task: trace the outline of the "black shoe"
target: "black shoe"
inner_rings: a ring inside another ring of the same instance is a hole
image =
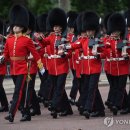
[[[83,114],[88,120],[90,116],[90,112],[86,110],[83,112]]]
[[[43,103],[44,107],[48,108],[47,107],[49,106],[49,102],[46,100],[45,99]]]
[[[105,101],[105,105],[110,109],[112,108],[112,103],[109,101]]]
[[[2,106],[1,108],[0,106],[0,112],[8,112],[9,108],[8,110],[8,107],[6,107]]]
[[[76,104],[74,99],[69,99],[69,101],[71,105],[75,105]]]
[[[121,115],[122,113],[122,115],[130,113],[130,109],[128,108],[124,109],[123,108],[120,112]]]
[[[31,116],[29,115],[24,115],[21,119],[20,121],[22,122],[27,121],[31,121]]]
[[[83,115],[84,109],[84,108],[85,107],[81,106],[77,109],[79,110],[79,114],[82,115]]]
[[[115,106],[113,106],[112,109],[113,115],[117,115],[118,111],[118,108]]]
[[[65,112],[61,112],[59,115],[59,116],[63,116],[72,115],[74,113],[71,111],[63,111]]]
[[[14,116],[13,118],[12,114],[10,114],[4,118],[6,119],[4,120],[8,120],[9,122],[13,122],[14,120]]]
[[[55,109],[50,105],[49,104],[48,109],[49,111],[53,111]]]
[[[103,111],[96,111],[98,112],[93,112],[91,113],[91,117],[105,117],[105,112]]]
[[[52,111],[51,114],[51,115],[55,120],[57,117],[57,112],[56,111]]]
[[[40,115],[41,115],[41,110],[32,110],[30,113],[31,116]]]

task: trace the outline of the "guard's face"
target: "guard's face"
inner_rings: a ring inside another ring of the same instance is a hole
[[[95,31],[93,30],[87,30],[86,33],[88,37],[93,37],[95,35]]]
[[[53,27],[54,32],[56,33],[60,33],[62,29],[60,26],[56,25]]]
[[[118,31],[111,33],[111,36],[115,38],[119,38],[120,36],[120,32]]]
[[[130,27],[128,27],[128,33],[130,33]]]
[[[14,26],[13,28],[13,32],[16,34],[21,33],[23,29],[23,28],[18,26]]]
[[[68,33],[74,33],[74,28],[68,28]]]

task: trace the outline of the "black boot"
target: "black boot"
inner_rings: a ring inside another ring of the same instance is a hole
[[[27,121],[31,121],[31,115],[30,115],[24,114],[26,115],[23,115],[20,121],[22,122]]]
[[[21,120],[20,121],[22,122],[27,121],[31,121],[31,117],[29,107],[25,108],[24,108]]]
[[[75,105],[76,104],[74,99],[70,98],[72,99],[69,99],[69,101],[71,105]]]
[[[122,113],[122,115],[130,113],[130,109],[128,108],[124,108],[126,109],[122,109],[120,112],[121,115]]]
[[[86,109],[83,113],[83,114],[88,120],[90,117],[90,112],[87,110]]]
[[[66,111],[68,110],[62,112],[58,115],[60,116],[64,116],[71,115],[74,113],[71,111]]]
[[[55,119],[57,118],[57,112],[55,110],[51,112],[51,116]]]
[[[103,111],[95,111],[97,112],[92,112],[91,115],[91,117],[105,117],[105,112]]]
[[[112,108],[112,103],[109,101],[105,101],[105,105],[110,109]]]
[[[11,114],[10,114],[4,118],[6,119],[4,120],[8,120],[9,122],[13,122],[14,120],[14,116]]]
[[[40,110],[36,110],[32,109],[32,111],[30,113],[31,116],[40,115],[41,115],[41,110],[39,109]]]
[[[118,108],[115,106],[113,106],[112,109],[113,115],[117,115],[118,111]]]
[[[79,106],[78,111],[79,109],[79,114],[82,115],[83,115],[84,109],[84,107],[83,106]]]
[[[7,105],[7,107],[3,106],[1,107],[0,108],[0,112],[7,112],[9,110],[8,107]]]

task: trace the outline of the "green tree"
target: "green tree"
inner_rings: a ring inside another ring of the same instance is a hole
[[[51,9],[53,8],[53,2],[50,0],[28,0],[28,4],[29,2],[28,6],[31,11],[37,15],[43,13],[43,12],[47,12]]]

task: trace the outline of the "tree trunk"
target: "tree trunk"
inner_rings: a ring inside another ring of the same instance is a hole
[[[69,11],[70,9],[70,0],[58,0],[59,2],[59,7],[65,10],[65,11]]]

